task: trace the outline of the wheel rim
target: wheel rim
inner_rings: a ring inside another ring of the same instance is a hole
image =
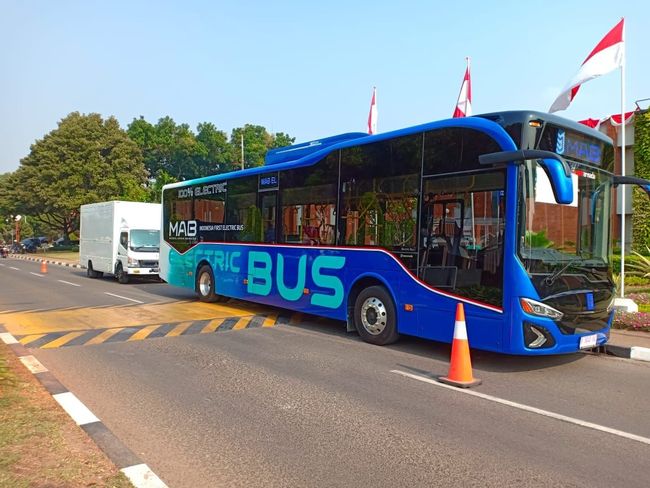
[[[210,274],[206,272],[202,273],[199,279],[199,290],[202,296],[207,296],[210,294],[212,285],[211,280]]]
[[[385,306],[381,300],[376,297],[371,297],[365,300],[361,308],[361,323],[365,330],[372,335],[379,335],[384,331],[387,325],[388,314]]]

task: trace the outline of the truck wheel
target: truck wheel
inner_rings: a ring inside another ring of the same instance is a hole
[[[399,337],[397,330],[396,311],[392,298],[386,289],[382,286],[371,286],[361,291],[355,300],[354,315],[354,322],[357,330],[361,338],[366,342],[378,345],[386,345],[395,342]]]
[[[116,275],[117,279],[120,284],[127,284],[129,281],[129,275],[125,272],[121,263],[119,263],[116,268]]]
[[[215,289],[215,281],[212,269],[209,265],[204,265],[199,268],[197,275],[196,288],[200,301],[212,303],[225,301],[228,298],[216,294]]]

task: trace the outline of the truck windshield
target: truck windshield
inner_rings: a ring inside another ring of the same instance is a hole
[[[519,221],[519,255],[528,273],[534,278],[533,283],[545,285],[536,287],[542,296],[561,291],[553,284],[565,275],[573,275],[572,286],[579,285],[591,288],[594,283],[612,283],[608,257],[612,254],[609,218],[612,202],[611,175],[594,168],[571,163],[574,192],[573,203],[566,205],[556,204],[550,182],[543,168],[532,160],[522,167]]]
[[[160,231],[156,230],[141,230],[137,229],[130,231],[130,249],[134,251],[155,252],[159,252]]]

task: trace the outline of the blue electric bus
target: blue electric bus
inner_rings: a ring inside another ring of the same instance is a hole
[[[341,320],[368,342],[380,345],[393,343],[401,333],[448,343],[452,341],[455,304],[464,302],[470,345],[479,349],[522,355],[569,353],[603,344],[608,338],[615,289],[611,268],[613,187],[627,183],[650,185],[646,180],[613,176],[614,153],[611,139],[597,131],[557,116],[531,111],[513,111],[439,121],[377,135],[351,133],[268,151],[264,166],[167,185],[163,190],[163,209],[160,275],[168,284],[194,289],[202,301],[212,302],[232,297]]]

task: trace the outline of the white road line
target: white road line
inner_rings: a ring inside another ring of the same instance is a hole
[[[17,310],[10,309],[8,310],[4,310],[0,311],[0,314],[4,314],[9,313],[16,311]]]
[[[69,392],[62,393],[53,395],[53,397],[78,425],[84,425],[89,423],[98,422],[99,420],[73,393]]]
[[[16,344],[20,343],[18,341],[12,334],[8,333],[0,333],[0,340],[1,340],[6,344]]]
[[[134,299],[126,297],[111,293],[107,292],[104,292],[105,294],[118,298],[131,301],[136,303],[140,303],[141,304],[145,302]]]
[[[57,280],[58,282],[73,286],[78,287],[79,287],[82,285],[74,283],[63,280]]]
[[[534,407],[514,402],[471,390],[459,388],[441,383],[432,379],[398,370],[391,370],[391,372],[413,379],[433,385],[490,401],[522,410],[591,429],[611,434],[650,445],[650,438],[637,435],[589,422],[559,414]]]
[[[22,363],[26,366],[28,370],[34,374],[42,373],[48,371],[47,368],[42,365],[32,354],[28,356],[23,356],[19,358]]]
[[[20,270],[20,268],[15,267],[11,266],[8,268],[15,270]]]
[[[1,263],[0,262],[0,267],[5,267],[5,265]]]
[[[136,488],[167,488],[167,485],[156,475],[151,470],[146,464],[138,464],[140,465],[135,465],[121,469],[121,470],[133,484]]]
[[[31,272],[29,273],[35,276],[41,277],[45,277],[45,275],[33,272]]]

